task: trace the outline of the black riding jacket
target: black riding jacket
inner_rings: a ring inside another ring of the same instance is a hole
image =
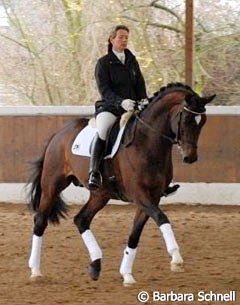
[[[103,100],[101,104],[111,108],[116,112],[120,113],[124,112],[121,106],[121,102],[125,99],[139,100],[143,99],[147,97],[145,83],[144,79],[140,70],[140,68],[135,56],[130,52],[127,48],[125,51],[125,64],[122,64],[121,62],[112,51],[99,59],[96,65],[95,71],[95,75],[98,88],[99,91]]]

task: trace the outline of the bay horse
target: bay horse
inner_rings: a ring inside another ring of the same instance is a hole
[[[171,269],[176,272],[182,268],[183,260],[168,217],[159,207],[160,200],[173,177],[172,152],[172,147],[176,142],[182,149],[183,162],[190,163],[197,161],[197,144],[201,129],[206,121],[206,112],[205,105],[211,101],[216,96],[201,97],[188,86],[178,83],[172,83],[161,89],[146,108],[136,116],[136,124],[129,127],[130,132],[135,127],[134,137],[129,145],[120,145],[118,152],[111,160],[111,167],[115,175],[114,188],[109,177],[109,163],[104,159],[102,166],[103,185],[100,189],[90,190],[90,197],[74,218],[74,222],[77,227],[90,256],[90,276],[94,281],[99,278],[101,267],[102,251],[90,229],[90,225],[96,213],[102,209],[110,199],[116,198],[135,203],[137,207],[133,225],[126,248],[124,249],[120,272],[125,286],[135,283],[132,270],[139,240],[143,229],[149,217],[155,221],[163,236],[167,250],[171,258]],[[35,162],[35,170],[30,180],[31,184],[29,191],[31,209],[35,211],[31,254],[29,260],[29,266],[31,270],[31,277],[41,276],[40,265],[42,238],[48,223],[58,224],[61,217],[65,219],[67,212],[67,206],[61,197],[61,192],[72,182],[76,185],[88,188],[89,158],[73,155],[71,149],[73,142],[80,130],[87,126],[89,120],[85,118],[80,118],[71,122],[52,136],[46,147],[42,157]]]

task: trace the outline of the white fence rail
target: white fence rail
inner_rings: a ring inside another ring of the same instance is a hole
[[[0,116],[35,116],[33,115],[39,116],[43,115],[56,116],[56,115],[65,116],[75,115],[79,114],[79,116],[92,116],[94,113],[94,105],[90,106],[0,106]],[[240,115],[240,106],[206,106],[208,116],[209,115]]]

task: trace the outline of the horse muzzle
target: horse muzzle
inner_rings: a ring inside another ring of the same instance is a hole
[[[183,162],[189,164],[196,162],[198,158],[197,155],[195,156],[184,156],[183,158]]]
[[[197,149],[196,147],[186,146],[188,147],[181,147],[182,154],[183,158],[183,162],[187,164],[191,164],[197,161],[198,160]]]

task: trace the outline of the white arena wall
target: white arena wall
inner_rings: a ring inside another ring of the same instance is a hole
[[[240,205],[240,183],[180,183],[180,187],[176,194],[168,197],[163,197],[161,200],[161,204],[203,204],[207,205],[211,204],[228,205]],[[26,189],[25,184],[19,183],[15,184],[9,183],[2,183],[0,186],[0,202],[13,203],[27,203],[26,193]],[[82,204],[86,202],[89,195],[89,191],[84,188],[77,187],[70,185],[63,193],[63,197],[68,204]],[[108,204],[127,204],[121,201],[115,200],[110,200]]]

